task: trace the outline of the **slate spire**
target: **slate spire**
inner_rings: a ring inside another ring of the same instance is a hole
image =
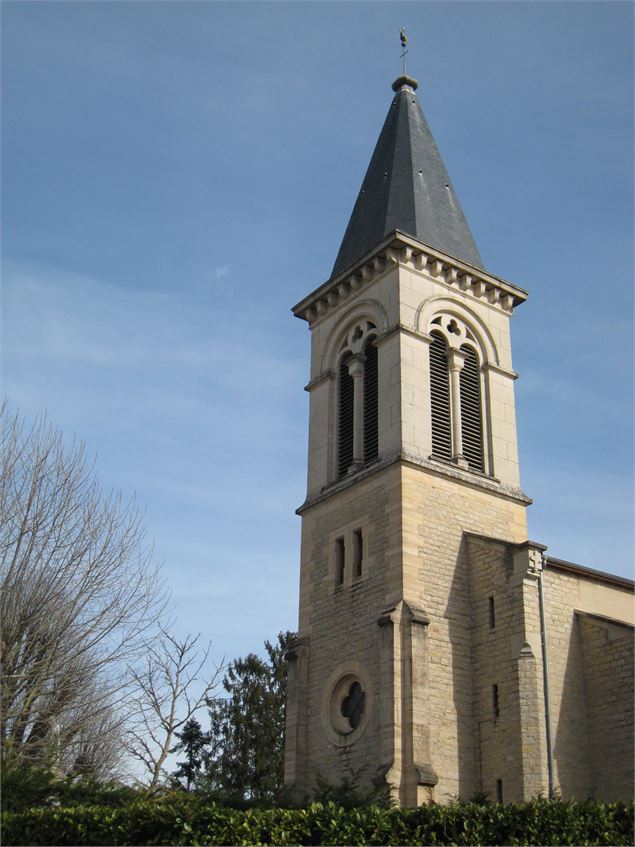
[[[441,251],[481,269],[483,265],[473,237],[415,93],[419,82],[408,76],[401,76],[392,85],[395,94],[368,168],[343,239],[333,270],[333,276],[374,248],[392,231],[397,230]]]

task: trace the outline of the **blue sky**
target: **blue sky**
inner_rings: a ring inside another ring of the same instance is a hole
[[[217,660],[260,649],[264,639],[296,625],[300,521],[294,514],[305,488],[309,335],[305,324],[291,317],[290,306],[327,279],[391,97],[390,84],[400,71],[398,30],[405,23],[410,38],[409,71],[421,81],[418,93],[488,270],[529,290],[531,299],[513,317],[513,337],[523,489],[536,501],[529,511],[530,538],[547,544],[551,555],[629,576],[631,565],[633,182],[633,5],[625,2],[248,3],[184,2],[5,2],[2,6],[2,204],[3,390],[28,419],[44,411],[60,429],[85,439],[103,485],[136,494],[173,594],[177,626],[212,639]]]

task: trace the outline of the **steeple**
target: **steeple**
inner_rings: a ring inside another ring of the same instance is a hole
[[[415,93],[419,83],[411,77],[404,75],[395,80],[392,87],[395,94],[363,182],[333,268],[333,276],[371,250],[395,229],[482,270],[483,264],[473,237]]]
[[[524,799],[546,791],[540,706],[541,640],[535,640],[539,551],[530,572],[525,510],[530,501],[520,490],[509,319],[527,293],[483,270],[475,244],[415,95],[416,85],[404,67],[331,276],[292,309],[311,329],[310,402],[306,500],[298,510],[302,517],[299,638],[289,654],[285,781],[300,798],[310,793],[318,770],[336,781],[355,771],[366,791],[383,779],[395,801],[407,807],[485,792],[506,800]],[[493,614],[513,602],[514,615]],[[405,58],[406,36],[399,33]]]

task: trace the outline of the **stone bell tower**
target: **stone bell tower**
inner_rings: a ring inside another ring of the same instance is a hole
[[[307,498],[298,511],[302,518],[299,641],[290,653],[285,780],[290,789],[310,796],[317,774],[334,784],[354,776],[362,787],[386,782],[400,805],[496,791],[498,764],[488,765],[483,748],[483,723],[499,690],[476,672],[475,614],[494,606],[486,586],[477,585],[469,558],[470,540],[485,536],[512,545],[527,562],[525,506],[531,501],[520,491],[509,323],[514,310],[527,296],[523,290],[485,271],[472,235],[418,101],[416,80],[404,75],[392,84],[395,93],[329,279],[295,306],[293,311],[311,329],[310,410]],[[539,700],[538,683],[532,678],[530,689]]]

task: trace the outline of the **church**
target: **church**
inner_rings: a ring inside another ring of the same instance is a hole
[[[306,500],[298,510],[302,520],[299,635],[289,655],[284,784],[297,796],[311,796],[318,775],[334,785],[355,778],[362,789],[387,785],[396,804],[407,806],[484,796],[507,803],[557,792],[566,798],[631,799],[633,792],[633,582],[548,556],[545,545],[527,539],[526,508],[532,502],[521,489],[518,459],[510,321],[529,294],[486,269],[417,98],[417,81],[405,73],[392,84],[394,95],[329,278],[297,304],[292,312],[309,325],[311,340],[308,482]]]

